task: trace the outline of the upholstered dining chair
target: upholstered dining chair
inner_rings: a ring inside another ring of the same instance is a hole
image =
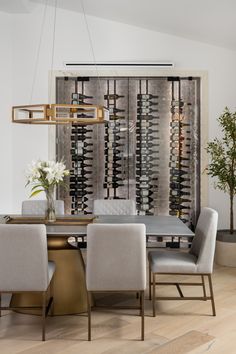
[[[55,271],[55,266],[54,262],[49,262],[48,257],[47,248],[46,229],[45,225],[1,225],[0,227],[0,300],[1,300],[1,293],[32,293],[41,293],[42,297],[42,307],[35,306],[34,308],[40,308],[42,311],[42,340],[45,341],[45,319],[53,300],[51,296],[47,305],[46,303],[50,285],[52,279]],[[18,307],[2,306],[0,301],[0,314],[1,314],[1,310],[18,309]],[[22,308],[27,309],[27,307]]]
[[[149,265],[149,297],[151,300],[151,286],[153,286],[152,291],[153,312],[153,316],[156,316],[155,301],[160,300],[211,300],[212,312],[214,317],[216,314],[213,290],[211,275],[213,270],[213,266],[216,238],[218,217],[218,213],[214,210],[210,208],[202,208],[197,224],[194,237],[190,251],[188,253],[184,252],[175,252],[162,250],[150,251],[148,255]],[[194,283],[162,282],[156,282],[156,277],[159,274],[184,275],[198,276],[201,278],[201,282]],[[176,285],[180,297],[156,297],[156,285]],[[188,297],[184,296],[180,286],[192,286],[202,286],[203,290],[203,297]],[[206,295],[205,277],[208,277],[210,296]]]
[[[136,215],[136,208],[135,201],[131,200],[117,199],[108,200],[110,199],[96,199],[98,200],[94,200],[94,209],[93,211],[95,215]]]
[[[141,339],[144,340],[144,293],[146,286],[146,229],[144,224],[89,224],[87,228],[87,253],[86,280],[88,295],[88,340],[91,340],[91,313],[90,294],[98,292],[131,292],[140,293],[139,306],[133,308],[140,309],[141,321]]]
[[[22,215],[44,215],[46,211],[47,207],[47,201],[45,200],[26,200],[22,202]],[[56,200],[55,203],[55,209],[56,215],[61,216],[59,215],[64,215],[64,201],[62,200]]]

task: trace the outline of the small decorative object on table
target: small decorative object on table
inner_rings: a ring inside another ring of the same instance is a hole
[[[67,170],[63,162],[47,161],[42,161],[40,160],[36,162],[34,161],[28,166],[27,177],[27,181],[26,186],[31,184],[32,185],[31,193],[30,197],[36,196],[38,194],[44,191],[46,195],[47,201],[46,220],[49,222],[54,222],[56,219],[54,201],[54,193],[56,185],[64,183],[63,178],[69,174],[69,170]]]

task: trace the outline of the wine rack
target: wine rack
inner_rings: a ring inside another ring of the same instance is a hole
[[[72,164],[70,172],[70,195],[72,199],[71,202],[71,214],[77,214],[82,213],[87,214],[91,213],[88,203],[93,192],[92,189],[93,187],[91,178],[93,173],[92,168],[92,164],[93,142],[92,137],[93,129],[90,127],[76,125],[72,125],[71,134],[71,156]],[[75,84],[75,92],[72,92],[71,99],[71,104],[89,104],[88,99],[92,99],[93,97],[84,94],[85,82],[81,80],[81,93],[78,92],[78,82],[76,79]],[[88,114],[81,112],[80,117],[88,117]]]
[[[178,216],[184,222],[190,223],[190,217],[192,197],[191,194],[191,179],[192,177],[190,172],[191,168],[191,163],[191,121],[185,111],[186,102],[184,102],[181,96],[181,81],[178,79],[171,80],[171,103],[170,142],[170,161],[169,165],[170,169],[170,191],[169,206],[170,210],[169,214]]]
[[[135,200],[138,215],[154,215],[163,214],[176,215],[190,226],[195,226],[200,207],[200,111],[199,107],[200,97],[200,78],[162,77],[96,77],[82,78],[70,77],[57,79],[57,103],[87,104],[94,103],[106,106],[110,112],[110,122],[104,125],[82,126],[74,125],[68,129],[60,125],[57,129],[58,152],[57,159],[64,159],[67,166],[70,170],[70,190],[65,192],[60,186],[57,197],[66,200],[66,212],[74,214],[83,213],[93,213],[93,199],[130,199]],[[81,112],[82,116],[86,113]]]
[[[104,151],[105,159],[105,165],[104,188],[106,192],[105,199],[113,198],[115,199],[119,199],[118,189],[123,185],[121,175],[121,149],[123,137],[120,129],[122,125],[121,120],[125,118],[122,114],[124,114],[124,109],[119,108],[119,102],[125,96],[117,94],[116,80],[107,80],[107,91],[105,95],[104,94],[105,106],[109,109],[110,117],[110,122],[105,127],[105,147]]]
[[[148,80],[145,80],[142,86],[142,79],[139,82],[139,92],[137,95],[137,112],[136,135],[136,200],[137,210],[140,215],[154,215],[154,203],[158,185],[158,179],[154,176],[157,172],[159,156],[158,157],[159,137],[157,136],[158,130],[158,114],[157,116],[158,108],[158,95],[153,95],[148,93]],[[145,93],[142,93],[142,87],[144,85]]]

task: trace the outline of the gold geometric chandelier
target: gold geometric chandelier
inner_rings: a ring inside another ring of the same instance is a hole
[[[32,124],[36,124],[40,125],[45,124],[49,125],[62,124],[68,124],[87,125],[105,123],[109,121],[109,110],[101,105],[90,104],[81,102],[80,104],[54,104],[50,103],[46,104],[31,104],[12,107],[12,123]],[[47,8],[47,1],[45,1],[45,6],[38,49],[38,50],[32,87],[31,100],[34,86],[36,73],[39,59],[39,55],[43,30]],[[56,22],[57,6],[57,0],[55,0],[54,13],[53,39],[52,50],[51,75],[51,88],[52,86],[52,74],[54,54]],[[80,0],[83,11],[85,22],[87,29],[95,64],[96,64],[93,47],[86,16],[84,8],[83,0]],[[50,92],[50,97],[51,95],[51,89]]]
[[[69,124],[88,125],[95,124],[104,123],[109,121],[109,110],[102,106],[86,104],[87,105],[79,104],[38,104],[36,105],[14,106],[12,108],[12,122],[16,123],[29,124],[46,124],[50,125],[57,124]]]

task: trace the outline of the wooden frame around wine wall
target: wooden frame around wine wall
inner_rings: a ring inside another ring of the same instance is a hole
[[[52,89],[51,95],[53,103],[55,101],[56,85],[55,87],[56,77],[62,77],[66,76],[71,77],[77,76],[98,77],[98,72],[100,77],[114,76],[119,77],[138,77],[142,76],[163,77],[179,76],[180,77],[200,77],[200,142],[201,140],[200,153],[201,158],[200,165],[201,166],[200,177],[201,181],[200,186],[200,199],[201,207],[208,206],[208,177],[205,171],[205,169],[208,163],[208,157],[205,149],[208,139],[208,75],[207,71],[184,70],[170,69],[142,68],[137,68],[124,70],[123,68],[103,68],[102,69],[94,70],[83,68],[79,71],[53,71],[52,75],[53,77],[51,91]],[[54,126],[50,126],[48,130],[49,158],[54,160],[56,157],[56,131]],[[51,73],[49,73],[49,77],[51,77]]]

